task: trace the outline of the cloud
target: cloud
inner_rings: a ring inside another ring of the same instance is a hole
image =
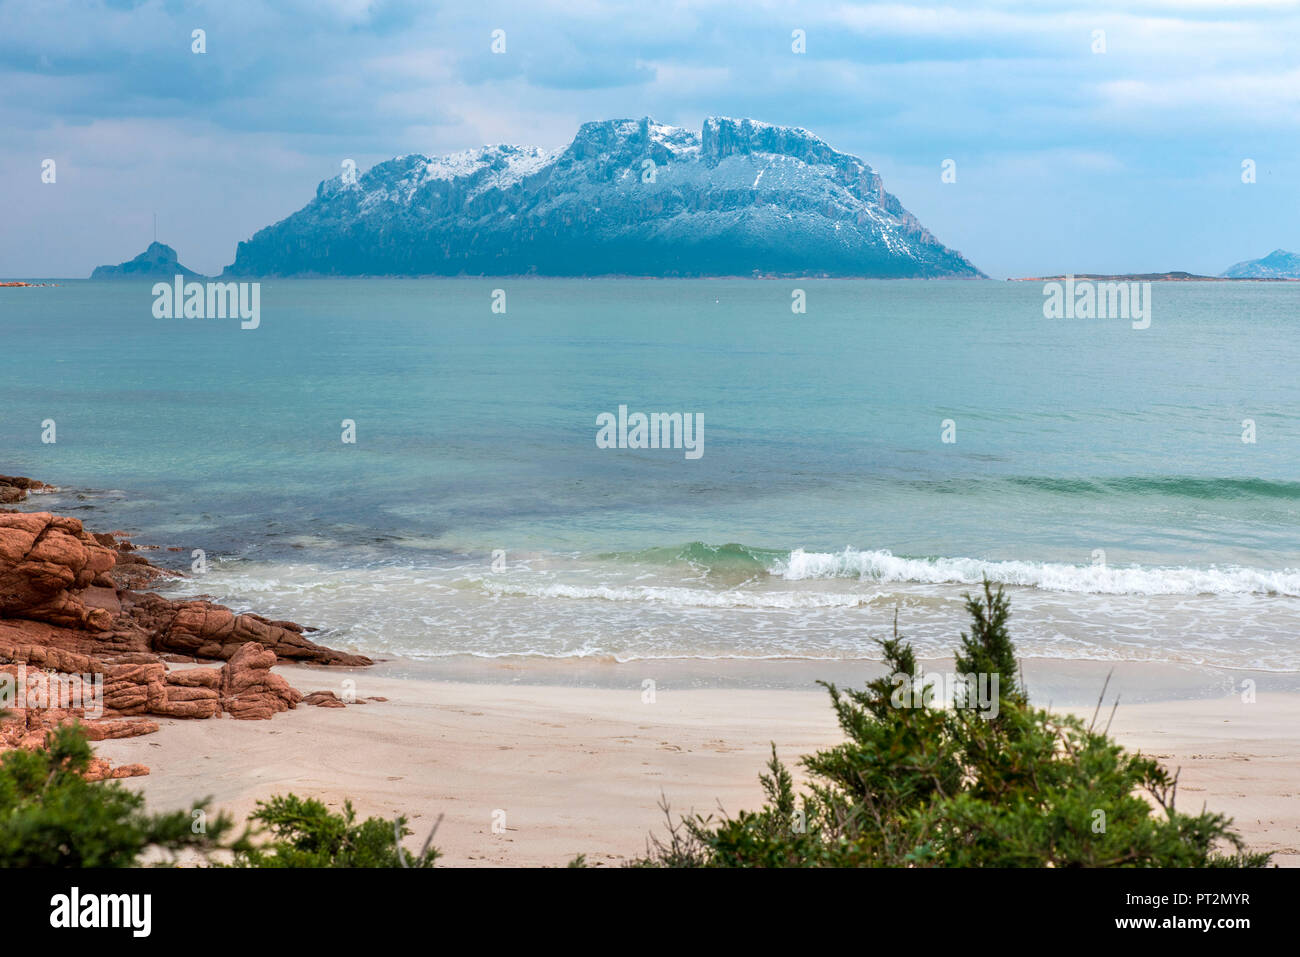
[[[1013,273],[1070,264],[1034,262],[1044,245],[1027,246],[1020,269],[1009,240],[987,238],[987,208],[940,189],[936,164],[954,157],[964,170],[960,187],[1003,199],[1007,215],[1029,215],[1020,183],[1029,179],[1042,202],[1066,188],[1079,202],[1139,202],[1155,224],[1139,239],[1119,239],[1113,248],[1136,258],[1144,245],[1184,242],[1185,226],[1160,236],[1161,206],[1176,224],[1190,201],[1169,184],[1213,182],[1249,154],[1272,172],[1267,188],[1291,194],[1248,206],[1235,232],[1280,233],[1295,196],[1287,176],[1300,136],[1300,72],[1293,64],[1300,33],[1300,3],[1143,0],[1103,5],[1057,0],[987,0],[981,3],[849,3],[838,0],[668,0],[548,0],[432,5],[414,0],[224,0],[220,2],[9,0],[0,4],[0,143],[0,203],[26,217],[0,237],[0,272],[83,274],[118,255],[123,217],[134,222],[157,207],[179,231],[175,245],[206,269],[225,265],[237,241],[300,203],[346,157],[366,165],[397,154],[449,152],[493,141],[562,147],[582,120],[641,115],[695,128],[709,114],[747,116],[806,127],[882,169],[888,186],[943,238],[960,235],[962,250],[984,266],[980,243],[991,244]],[[32,169],[54,154],[106,192],[77,195],[96,212],[90,219],[48,193],[31,196]],[[1215,235],[1203,255],[1237,262],[1239,235]],[[791,52],[791,30],[806,31],[807,54]],[[1083,234],[1061,242],[1081,252],[1099,236]],[[206,30],[207,53],[190,52],[194,29]],[[491,52],[492,30],[505,30],[507,53]],[[1094,30],[1105,31],[1105,54],[1093,53]],[[203,207],[201,222],[185,211]]]

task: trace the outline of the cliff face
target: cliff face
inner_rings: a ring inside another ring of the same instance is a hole
[[[205,278],[180,264],[175,249],[165,244],[153,242],[144,252],[130,260],[114,266],[106,265],[97,267],[90,276],[93,280],[135,279],[173,279],[177,274],[189,279],[200,279]]]
[[[941,245],[883,186],[879,175],[865,161],[837,151],[806,130],[724,118],[708,118],[700,135],[646,119],[585,123],[566,149],[553,153],[534,148],[492,146],[435,159],[413,154],[378,164],[363,174],[323,181],[309,205],[241,244],[227,275],[614,275],[681,276],[748,275],[982,278],[982,274],[960,254]]]

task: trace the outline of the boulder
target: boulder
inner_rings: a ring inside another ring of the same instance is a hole
[[[302,694],[291,687],[285,679],[269,670],[276,662],[276,654],[269,649],[255,643],[248,643],[239,648],[221,670],[221,706],[236,719],[255,719],[270,718],[273,714],[293,708],[303,699]]]
[[[204,719],[228,714],[237,719],[265,719],[296,706],[304,697],[271,669],[283,660],[347,666],[370,665],[370,659],[325,647],[306,639],[302,625],[239,613],[207,600],[174,600],[139,589],[160,579],[179,576],[150,564],[133,546],[110,533],[89,533],[78,519],[49,513],[0,510],[0,681],[12,694],[0,723],[0,747],[41,747],[49,730],[67,721],[83,722],[92,741],[156,732],[159,724],[143,716]],[[48,487],[33,480],[0,474],[0,501],[21,501],[29,490]],[[149,773],[141,764],[113,769],[105,762],[93,772],[104,778]],[[345,705],[330,692],[313,694],[311,703],[333,708]],[[219,667],[168,668],[170,663],[206,661],[225,662]],[[84,700],[65,691],[71,687],[91,688],[99,700]]]
[[[23,501],[27,498],[29,491],[43,491],[50,490],[54,488],[39,481],[25,477],[0,475],[0,504],[12,504]]]
[[[89,654],[164,653],[228,661],[243,644],[254,642],[274,652],[278,659],[330,665],[363,666],[372,663],[368,658],[324,647],[304,637],[302,625],[239,613],[207,600],[173,600],[134,589],[168,574],[135,553],[120,551],[112,535],[87,533],[78,519],[45,513],[0,512],[0,622],[30,634],[31,641]]]

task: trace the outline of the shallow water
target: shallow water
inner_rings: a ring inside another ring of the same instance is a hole
[[[59,482],[67,491],[32,502],[184,551],[152,553],[184,568],[193,548],[206,550],[208,573],[183,587],[243,607],[326,627],[331,642],[411,657],[448,655],[870,657],[894,618],[925,654],[946,654],[963,624],[962,595],[986,575],[1011,587],[1017,648],[1026,656],[1171,661],[1271,670],[1300,670],[1300,398],[1296,284],[1155,284],[1150,329],[1119,319],[1045,320],[1040,283],[555,280],[275,280],[262,283],[260,328],[242,331],[237,320],[155,320],[149,283],[76,283],[0,292],[0,469]],[[634,411],[700,413],[704,423],[703,456],[690,460],[682,449],[597,449],[597,415]],[[791,314],[791,289],[807,290],[808,314]],[[340,442],[342,419],[356,420],[357,444]],[[507,314],[492,314],[492,290],[506,290]],[[44,419],[56,420],[57,443],[40,442]],[[1257,442],[1241,442],[1245,418],[1255,420]],[[956,443],[941,441],[945,418],[955,423]]]

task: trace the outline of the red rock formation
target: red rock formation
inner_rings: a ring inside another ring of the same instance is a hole
[[[52,489],[53,487],[32,479],[24,477],[0,475],[0,504],[10,504],[26,500],[29,491],[35,490],[39,491]]]
[[[43,512],[26,513],[0,512],[0,639],[21,643],[25,632],[38,637],[32,643],[98,656],[166,652],[220,660],[230,659],[245,643],[256,642],[272,650],[278,659],[351,666],[370,665],[370,659],[319,646],[304,637],[302,627],[292,622],[274,621],[252,614],[239,615],[208,601],[173,601],[152,593],[138,593],[131,588],[167,574],[135,554],[101,542],[109,536],[85,533],[79,520]]]
[[[137,763],[113,767],[107,759],[92,757],[84,778],[91,781],[96,781],[108,779],[118,779],[149,774],[150,770],[147,766]]]
[[[275,713],[293,708],[302,700],[303,695],[288,685],[284,678],[271,672],[271,668],[276,662],[276,654],[255,642],[241,646],[220,671],[221,706],[235,718],[246,719],[270,718]]]
[[[0,747],[39,747],[49,729],[69,719],[83,720],[92,741],[148,733],[159,727],[142,716],[261,719],[296,706],[304,697],[270,669],[283,660],[350,666],[370,665],[370,659],[337,651],[309,641],[298,624],[234,612],[205,600],[176,601],[136,589],[171,574],[148,563],[129,542],[117,541],[113,535],[87,533],[79,520],[43,512],[24,513],[0,509],[0,687],[22,692],[1,704],[10,714],[0,721]],[[100,700],[88,707],[58,699],[59,681],[83,675],[88,683],[98,679]],[[221,668],[168,669],[167,662],[203,660],[225,661]],[[45,487],[29,479],[0,476],[0,490]],[[96,772],[109,777],[148,772],[146,768],[109,769]]]
[[[302,700],[302,703],[314,706],[333,708],[346,708],[346,703],[331,690],[322,690],[306,694]],[[362,699],[358,699],[357,703],[364,703]]]

